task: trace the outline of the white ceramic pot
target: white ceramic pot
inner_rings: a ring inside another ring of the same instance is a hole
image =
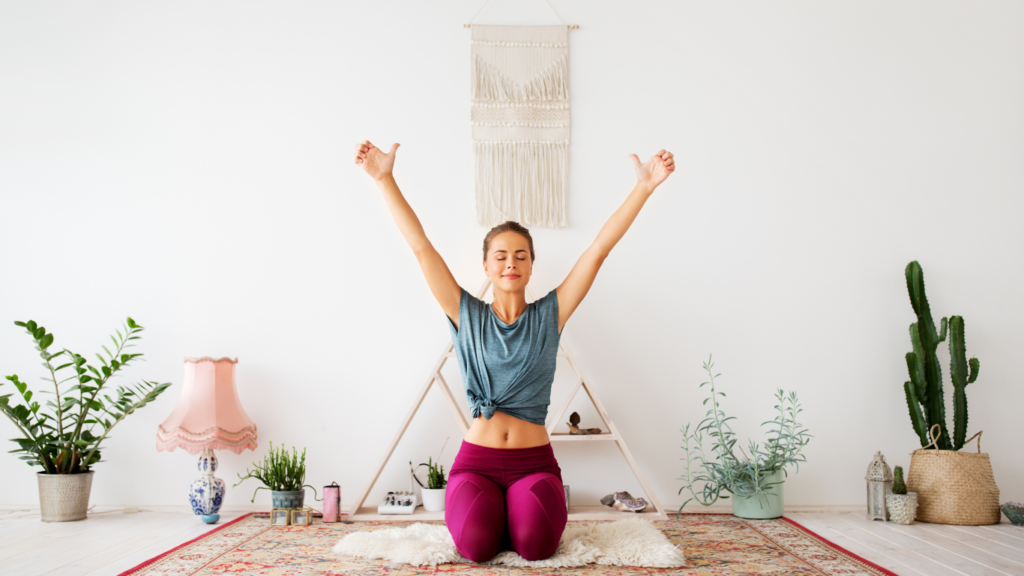
[[[46,522],[59,522],[81,520],[86,518],[91,487],[94,471],[77,474],[55,474],[37,473],[38,484],[41,512],[41,521]]]
[[[909,492],[906,494],[886,494],[886,507],[889,513],[890,520],[897,524],[908,525],[914,521],[918,505],[918,500],[916,492]]]
[[[425,511],[443,511],[445,508],[445,500],[446,488],[433,489],[421,488],[423,503]]]

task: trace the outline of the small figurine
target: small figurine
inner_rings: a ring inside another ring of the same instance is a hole
[[[582,429],[577,427],[580,421],[580,417],[577,412],[573,412],[570,416],[570,422],[567,423],[570,429],[570,434],[577,434],[581,435],[588,434],[601,434],[601,428],[590,428]]]

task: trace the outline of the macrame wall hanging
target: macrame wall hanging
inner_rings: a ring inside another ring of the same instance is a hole
[[[527,226],[533,225],[558,228],[567,226],[566,208],[568,149],[570,130],[568,79],[568,26],[489,26],[473,24],[471,30],[471,120],[474,157],[477,224],[490,227],[511,219]]]

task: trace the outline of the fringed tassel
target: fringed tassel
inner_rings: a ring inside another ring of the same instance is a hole
[[[535,225],[557,228],[567,227],[565,199],[567,184],[567,144],[560,142],[520,142],[503,143],[487,142],[474,142],[477,223],[488,228],[508,220],[516,221],[526,226]]]
[[[526,84],[520,85],[510,80],[477,55],[473,59],[471,78],[472,93],[471,97],[475,100],[500,101],[563,101],[568,99],[568,65],[567,55],[563,55]]]

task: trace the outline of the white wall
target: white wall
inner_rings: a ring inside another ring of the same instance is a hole
[[[538,256],[533,288],[545,292],[558,284],[635,182],[628,153],[646,158],[663,146],[675,153],[680,168],[648,202],[563,333],[666,507],[680,505],[681,425],[702,418],[702,361],[712,354],[743,438],[772,416],[774,388],[799,391],[812,440],[805,465],[787,484],[788,505],[852,505],[864,502],[863,474],[876,449],[905,467],[916,444],[902,393],[912,313],[902,271],[913,258],[923,263],[935,317],[961,313],[966,319],[968,353],[981,359],[981,378],[969,388],[970,432],[981,430],[1004,499],[1024,500],[1018,418],[1024,400],[1018,363],[1024,308],[1019,298],[1024,215],[1024,5],[1016,2],[629,2],[552,0],[563,20],[582,26],[570,33],[572,121],[569,229],[533,229]],[[92,499],[97,504],[182,504],[195,459],[182,451],[156,453],[154,432],[176,402],[186,355],[238,356],[239,396],[259,429],[260,449],[240,456],[221,452],[222,477],[232,481],[271,441],[308,448],[309,484],[341,483],[344,505],[354,502],[397,430],[449,333],[444,317],[372,182],[350,160],[356,141],[401,142],[395,177],[460,284],[474,292],[484,279],[479,262],[483,228],[474,225],[468,106],[469,30],[462,28],[483,0],[450,2],[3,2],[0,7],[0,371],[35,383],[43,374],[28,338],[12,321],[34,319],[56,334],[56,343],[92,357],[128,314],[147,328],[137,350],[147,355],[120,383],[144,379],[175,382],[167,394],[116,428],[98,468]],[[449,468],[462,438],[439,393],[432,390],[367,501],[408,484],[407,463],[425,461],[451,436],[441,460]],[[613,445],[554,447],[577,505],[619,489],[642,493]],[[0,504],[37,504],[34,471],[6,453],[0,455]],[[493,2],[477,23],[557,24],[542,2]],[[552,417],[571,384],[563,366],[552,397]],[[227,504],[248,503],[255,481],[228,492]],[[599,425],[579,401],[585,426]],[[463,402],[454,363],[450,378]],[[16,436],[5,420],[0,438]]]

